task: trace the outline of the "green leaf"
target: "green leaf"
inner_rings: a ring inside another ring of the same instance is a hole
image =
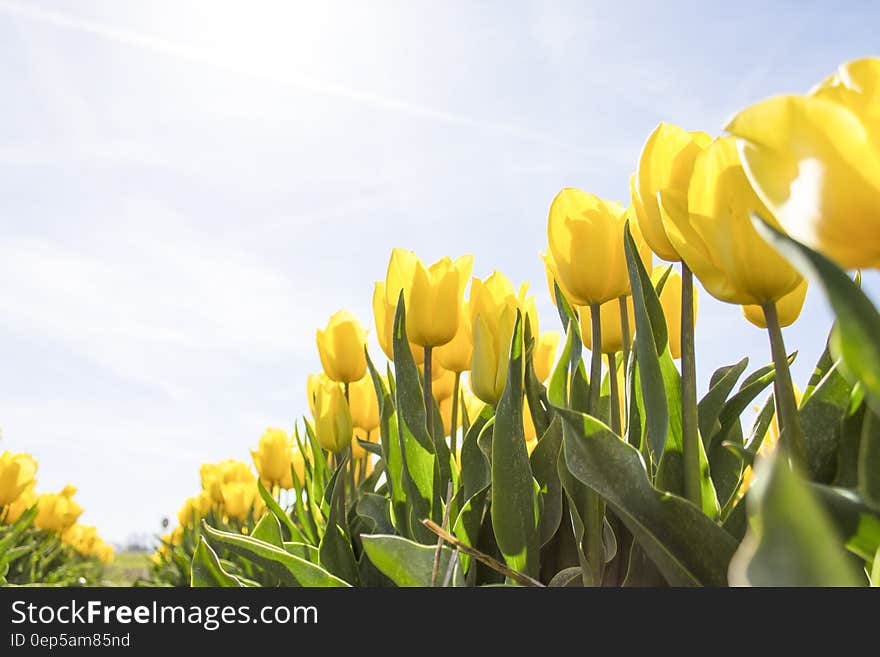
[[[631,532],[670,584],[677,586],[700,585],[725,586],[728,563],[736,548],[736,543],[731,536],[688,501],[672,494],[660,492],[651,486],[640,453],[612,433],[609,428],[588,416],[563,409],[557,409],[566,425],[574,429],[572,439],[564,439],[564,454],[568,469],[575,477],[601,495]]]
[[[748,364],[748,358],[744,358],[736,364],[721,368],[714,373],[710,389],[698,404],[699,430],[705,446],[713,434],[721,428],[718,418],[726,401]]]
[[[833,366],[817,386],[808,400],[801,407],[798,412],[807,448],[807,463],[810,479],[824,483],[831,483],[835,477],[842,429],[842,422],[849,406],[851,386],[839,372],[837,367]]]
[[[365,553],[378,570],[400,587],[431,587],[436,546],[422,545],[398,536],[382,535],[361,535]],[[454,551],[444,545],[441,551],[438,584],[442,582]],[[464,578],[458,563],[455,568],[452,580],[453,585],[463,586]]]
[[[243,587],[242,583],[234,576],[225,571],[221,564],[217,555],[207,542],[201,537],[194,553],[192,561],[190,586],[195,587]]]
[[[508,565],[514,570],[536,577],[539,569],[538,556],[540,546],[538,530],[538,512],[535,491],[523,429],[523,337],[522,316],[518,310],[514,328],[506,384],[497,408],[492,443],[491,476],[493,498],[491,508],[492,523],[497,543]]]
[[[762,236],[806,276],[820,285],[836,317],[836,327],[832,333],[831,348],[832,354],[843,358],[847,369],[865,385],[869,403],[874,411],[880,413],[880,314],[868,297],[848,275],[827,257],[809,248],[765,223],[760,218],[753,216],[753,223]]]
[[[308,561],[312,563],[320,565],[320,558],[319,549],[312,545],[304,543],[285,541],[282,546],[285,551]]]
[[[258,522],[251,534],[253,538],[269,543],[278,547],[282,547],[284,540],[279,522],[273,514],[269,513],[264,515]]]
[[[632,289],[636,329],[634,349],[638,363],[649,450],[654,460],[659,462],[666,443],[669,421],[669,409],[666,398],[660,356],[667,349],[668,339],[666,325],[659,299],[638,253],[627,222],[624,243],[627,266]]]
[[[345,508],[345,478],[343,474],[347,461],[343,459],[331,481],[331,494],[329,514],[326,527],[319,545],[320,562],[329,572],[351,584],[357,584],[357,578],[358,570],[350,539]]]
[[[345,581],[336,577],[319,566],[287,552],[283,549],[252,538],[215,529],[202,520],[202,531],[210,543],[221,546],[227,550],[252,562],[280,580],[282,584],[290,586],[325,587],[350,586]]]
[[[865,418],[860,442],[858,472],[858,487],[861,494],[866,501],[876,509],[880,509],[880,419],[873,413],[868,413]]]
[[[0,563],[4,563],[3,556],[16,544],[20,537],[31,525],[38,513],[38,509],[35,504],[23,512],[22,514],[11,526],[0,541]]]
[[[849,550],[863,559],[870,560],[880,545],[880,514],[869,506],[854,491],[818,484],[810,484],[811,489],[829,517]]]
[[[293,522],[287,513],[282,509],[274,498],[266,489],[260,480],[258,479],[257,483],[259,494],[269,509],[273,517],[285,527],[291,540],[301,542],[306,542],[306,541],[299,529]],[[282,538],[279,534],[277,542],[273,541],[268,541],[280,546]],[[296,477],[295,471],[292,476]]]
[[[580,345],[580,342],[576,334],[575,327],[577,323],[570,323],[566,335],[566,340],[559,358],[551,374],[548,387],[548,397],[551,404],[561,407],[565,407],[568,402],[568,374],[571,357],[574,350],[575,344]]]
[[[391,509],[390,500],[384,496],[372,493],[367,493],[362,495],[357,504],[357,514],[366,521],[370,529],[370,533],[387,534],[393,534],[394,528],[391,519]]]
[[[562,514],[562,497],[563,493],[557,470],[557,465],[562,442],[562,423],[555,415],[548,429],[538,442],[529,459],[533,476],[538,484],[542,511],[539,517],[539,531],[540,543],[542,547],[549,543],[560,526]]]
[[[749,531],[731,563],[730,574],[731,584],[761,586],[857,586],[862,583],[842,550],[843,543],[825,512],[806,482],[792,471],[785,458],[769,458],[757,464],[755,481],[750,488],[748,505],[752,516]]]
[[[548,586],[552,588],[571,587],[579,587],[582,583],[581,576],[582,572],[580,567],[568,567],[554,575],[548,584]]]

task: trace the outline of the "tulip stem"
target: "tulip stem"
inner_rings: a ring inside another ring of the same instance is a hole
[[[460,392],[460,382],[461,372],[455,372],[454,384],[452,400],[450,431],[450,449],[452,457],[454,463],[457,463],[457,432],[458,410],[458,400]]]
[[[700,450],[698,422],[694,336],[693,287],[693,274],[687,265],[682,260],[681,327],[681,367],[682,441],[685,497],[698,507],[702,508]]]
[[[772,355],[775,368],[774,390],[780,434],[780,443],[788,452],[793,462],[799,466],[805,466],[807,462],[805,440],[799,418],[787,356],[775,302],[769,302],[762,305],[770,341]]]
[[[620,398],[617,374],[617,364],[615,352],[607,354],[609,370],[610,386],[611,425],[612,431],[619,436],[621,435],[621,427]]]
[[[625,372],[628,365],[629,359],[631,337],[629,327],[628,310],[626,296],[620,296],[618,299],[619,307],[619,311],[621,322],[622,349],[623,355],[623,366]]]
[[[432,351],[433,347],[427,344],[424,348],[424,383],[423,388],[427,430],[430,437],[433,438],[434,433],[433,410],[432,379]]]
[[[591,325],[591,362],[589,392],[589,404],[588,413],[594,417],[598,417],[600,397],[602,368],[600,304],[596,303],[590,303]]]

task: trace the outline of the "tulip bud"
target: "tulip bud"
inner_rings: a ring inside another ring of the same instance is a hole
[[[30,455],[23,453],[14,454],[5,450],[0,456],[0,507],[6,506],[14,502],[27,488],[33,484],[37,467],[37,463]]]
[[[290,437],[284,430],[268,428],[260,439],[257,448],[251,450],[253,461],[261,480],[270,489],[276,485],[280,485],[283,480],[290,479],[290,469],[293,451],[293,443]]]
[[[681,358],[681,312],[682,278],[675,270],[670,272],[659,295],[659,299],[665,316],[669,344],[671,356],[675,359]],[[666,268],[654,270],[651,279],[656,288],[665,273]],[[693,307],[694,321],[696,321],[698,305],[698,295],[697,286],[693,287]]]
[[[340,452],[350,445],[353,434],[353,427],[351,414],[345,398],[342,386],[332,381],[322,381],[316,390],[315,401],[314,429],[317,441],[322,448],[330,452]]]
[[[349,385],[349,405],[353,426],[368,434],[379,427],[379,404],[372,378],[369,374],[360,380]]]
[[[711,138],[708,134],[700,132],[689,132],[671,124],[660,123],[651,134],[643,147],[639,160],[638,173],[630,178],[631,199],[646,243],[662,260],[678,261],[681,257],[667,235],[668,211],[659,204],[657,199],[660,192],[677,196],[681,199],[680,206],[671,210],[680,212],[676,219],[683,222],[687,217],[687,192],[696,155],[709,144]]]
[[[470,381],[474,394],[488,404],[495,405],[499,401],[505,387],[509,361],[509,356],[518,309],[515,304],[510,303],[503,306],[493,322],[482,315],[477,316],[474,331],[474,352]]]
[[[740,152],[745,173],[760,198],[787,232],[794,238],[826,254],[845,268],[880,267],[880,101],[880,58],[866,58],[844,64],[837,73],[824,81],[808,96],[778,96],[760,102],[742,111],[725,128],[740,139]]]
[[[317,345],[322,366],[326,374],[335,381],[345,383],[356,381],[364,377],[366,370],[365,346],[366,342],[366,331],[352,314],[344,310],[332,315],[325,330],[317,330]]]
[[[536,377],[542,383],[548,379],[555,363],[560,339],[559,333],[554,331],[547,331],[540,334],[536,339],[533,354],[533,366]]]
[[[679,197],[660,192],[661,203],[669,212],[669,221],[666,225],[668,236],[682,258],[711,294],[720,300],[743,305],[758,305],[779,299],[793,290],[801,282],[801,276],[778,252],[759,236],[751,221],[751,215],[755,213],[768,221],[774,221],[771,213],[755,194],[740,163],[734,137],[718,138],[696,156],[687,196],[688,218],[683,220]]]
[[[249,483],[238,481],[227,482],[221,485],[222,509],[224,514],[241,522],[245,520],[257,496],[257,488],[253,483]]]
[[[223,484],[232,482],[255,483],[255,478],[250,466],[242,461],[232,459],[228,459],[214,464],[203,464],[200,468],[200,476],[203,489],[215,504],[221,504],[223,500],[221,490]]]
[[[622,326],[619,299],[615,299],[604,303],[600,307],[601,343],[601,353],[616,353],[623,350]],[[579,321],[583,343],[586,348],[592,350],[591,310],[589,306],[578,307]],[[634,335],[635,327],[633,302],[632,295],[626,297],[630,341]]]
[[[808,283],[805,278],[794,290],[777,301],[776,306],[780,327],[787,327],[794,323],[801,313],[807,292]],[[762,329],[767,329],[766,320],[761,306],[747,305],[742,307],[744,317],[754,325]]]
[[[459,325],[454,338],[449,342],[436,348],[433,353],[435,362],[447,370],[460,373],[470,369],[472,360],[473,346],[472,326],[469,303],[464,301],[459,316]]]
[[[76,502],[72,498],[76,491],[75,487],[68,485],[59,493],[40,494],[37,498],[38,513],[34,521],[34,526],[39,529],[44,529],[60,533],[72,526],[83,512],[82,507]]]
[[[441,346],[451,341],[455,336],[459,326],[459,316],[461,312],[463,292],[473,267],[473,256],[462,256],[454,262],[450,258],[445,257],[428,267],[418,259],[409,294],[406,298],[406,327],[409,340],[421,346]]]

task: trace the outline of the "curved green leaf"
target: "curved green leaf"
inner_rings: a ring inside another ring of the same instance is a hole
[[[192,561],[190,585],[194,587],[243,587],[242,583],[235,577],[224,570],[216,553],[207,543],[204,538],[201,538],[194,553]]]
[[[431,587],[436,546],[422,545],[398,536],[382,535],[361,535],[365,553],[378,570],[400,587]],[[441,550],[439,572],[442,578],[445,574],[454,551],[444,545]],[[460,566],[456,564],[452,580],[454,586],[463,586],[464,579]]]

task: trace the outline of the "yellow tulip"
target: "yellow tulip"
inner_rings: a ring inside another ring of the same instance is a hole
[[[61,535],[61,542],[74,548],[77,552],[84,556],[91,556],[96,544],[99,540],[96,527],[76,523],[64,531]]]
[[[536,339],[533,354],[533,366],[537,379],[542,383],[546,381],[549,377],[556,361],[556,357],[560,340],[560,334],[555,331],[547,331],[540,334]]]
[[[601,353],[616,353],[623,350],[622,326],[619,299],[604,302],[600,307],[601,345]],[[577,307],[583,343],[586,348],[592,350],[592,335],[591,312],[589,306]],[[630,294],[626,299],[628,311],[627,315],[630,340],[632,340],[635,329],[633,299]]]
[[[50,530],[60,533],[72,526],[83,512],[82,507],[71,498],[76,492],[76,488],[68,485],[59,493],[40,494],[37,498],[38,513],[34,521],[35,528]]]
[[[225,483],[235,482],[254,483],[256,479],[249,465],[240,460],[228,459],[214,464],[203,464],[200,469],[200,476],[203,489],[211,498],[213,502],[218,504],[222,503],[221,487]]]
[[[362,379],[351,384],[349,388],[349,405],[353,426],[368,434],[379,427],[379,405],[372,379],[369,374]]]
[[[681,309],[682,277],[674,270],[669,273],[659,297],[666,321],[668,338],[671,355],[675,360],[681,358]],[[666,268],[654,270],[651,278],[652,283],[656,286],[665,273]],[[698,306],[698,295],[697,286],[693,287],[693,308],[694,320],[696,321]]]
[[[391,303],[386,292],[386,282],[375,282],[373,298],[373,310],[379,345],[390,361],[394,361],[393,346],[393,326],[397,304],[397,296]],[[415,362],[420,365],[424,360],[424,352],[422,347],[410,342],[410,346]]]
[[[21,492],[21,493],[12,503],[8,505],[5,519],[7,523],[11,524],[18,520],[25,511],[37,503],[37,496],[34,489],[35,484],[35,480],[32,480],[31,484]]]
[[[92,549],[92,555],[96,557],[105,565],[112,563],[114,559],[114,551],[113,547],[102,540],[98,539]]]
[[[780,327],[787,327],[794,323],[801,313],[807,292],[808,283],[805,278],[793,291],[784,296],[776,302],[776,306]],[[760,306],[752,305],[742,306],[743,314],[748,321],[759,328],[766,329],[766,321],[763,310]]]
[[[299,482],[302,485],[305,480],[305,457],[296,444],[293,445],[290,464],[296,473]],[[289,490],[295,488],[290,467],[288,467],[285,472],[280,482],[280,487]]]
[[[604,200],[575,188],[566,188],[559,192],[551,204],[548,222],[549,266],[554,267],[554,277],[569,296],[569,302],[579,305],[604,302],[628,294],[630,287],[623,247],[623,228],[628,215],[620,204]]]
[[[406,305],[407,333],[409,340],[421,346],[439,346],[450,342],[455,336],[459,326],[459,317],[462,311],[462,297],[473,266],[473,257],[469,255],[458,258],[454,263],[448,256],[427,267],[418,259]]]
[[[350,445],[353,434],[353,427],[351,414],[345,398],[342,386],[332,381],[320,381],[316,391],[315,400],[314,429],[316,438],[320,446],[324,449],[331,452],[340,452]]]
[[[500,398],[506,382],[512,336],[518,309],[523,310],[529,317],[533,327],[537,331],[537,317],[533,297],[526,297],[527,285],[522,286],[518,295],[514,290],[509,280],[496,270],[484,282],[476,278],[472,280],[470,303],[471,320],[473,324],[474,346],[470,383],[473,392],[484,402],[494,405]]]
[[[201,518],[206,517],[213,507],[213,500],[208,492],[202,491],[199,495],[187,498],[184,503],[178,514],[178,521],[180,525],[189,527],[197,523]]]
[[[258,492],[256,487],[253,483],[249,483],[238,481],[227,482],[221,485],[221,491],[223,510],[224,514],[241,522],[245,520],[254,502]]]
[[[538,437],[533,439],[526,442],[528,454],[530,456],[538,444]]]
[[[431,372],[432,388],[432,393],[434,398],[438,403],[444,400],[452,397],[454,391],[455,373],[444,368],[442,366],[434,365]],[[423,376],[425,371],[420,370]]]
[[[321,363],[326,375],[337,382],[348,383],[362,379],[366,372],[366,363],[365,348],[367,332],[350,312],[343,310],[332,315],[325,330],[318,330],[316,336],[317,344]]]
[[[867,58],[846,63],[808,95],[779,96],[762,101],[742,111],[725,128],[739,138],[743,167],[757,193],[779,222],[792,237],[828,255],[845,268],[876,267],[880,264],[880,58]]]
[[[34,477],[37,469],[37,463],[30,455],[23,453],[14,453],[5,450],[0,456],[0,508],[13,503],[34,481]]]
[[[292,439],[284,430],[268,428],[260,439],[257,448],[251,450],[252,459],[261,480],[270,490],[274,485],[279,485],[285,477],[290,478],[290,466],[292,461],[293,443]]]
[[[459,325],[454,338],[450,341],[434,350],[434,362],[446,369],[453,372],[463,372],[469,370],[471,366],[473,347],[472,322],[471,322],[469,302],[463,302],[459,318]]]
[[[682,258],[711,294],[720,300],[743,305],[761,304],[779,299],[793,290],[801,282],[801,276],[781,255],[759,236],[750,219],[753,212],[769,220],[773,217],[752,189],[740,163],[734,137],[718,138],[697,155],[688,192],[688,218],[682,220],[678,196],[660,193],[662,203],[669,212],[669,221],[666,225],[668,236]]]
[[[679,222],[687,220],[687,198],[689,183],[696,155],[712,141],[708,134],[700,132],[689,132],[669,123],[660,123],[647,140],[640,155],[637,175],[630,178],[630,188],[633,206],[638,217],[642,233],[647,244],[662,260],[679,261],[679,253],[667,235],[668,213],[679,213],[676,217]],[[660,192],[680,199],[678,206],[669,209],[662,207],[658,200]]]

